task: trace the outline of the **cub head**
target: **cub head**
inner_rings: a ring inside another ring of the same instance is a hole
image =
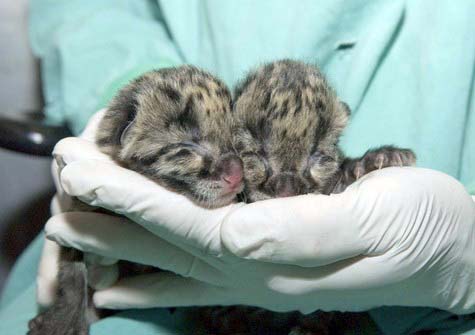
[[[200,205],[206,207],[219,207],[232,202],[243,187],[243,169],[241,159],[234,153],[231,138],[232,119],[231,114],[231,94],[223,83],[208,73],[190,66],[184,66],[176,68],[159,70],[147,73],[123,88],[111,102],[101,124],[96,141],[103,151],[108,153],[120,163],[156,181],[167,188],[185,195]]]
[[[250,201],[312,193],[323,193],[332,181],[341,163],[341,156],[338,146],[339,138],[347,122],[349,114],[348,106],[340,101],[323,76],[316,67],[295,61],[285,60],[264,65],[250,74],[237,88],[235,92],[234,114],[236,121],[236,133],[234,137],[234,146],[244,164],[245,193]]]

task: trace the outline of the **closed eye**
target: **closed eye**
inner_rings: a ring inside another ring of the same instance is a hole
[[[192,155],[191,151],[187,149],[181,149],[172,156],[175,158],[179,158],[190,157],[188,156]]]
[[[206,156],[205,155],[209,154],[209,152],[204,146],[199,144],[195,142],[189,141],[182,141],[184,142],[180,142],[179,144],[185,147],[187,147],[191,149],[200,155]]]
[[[309,165],[310,167],[317,164],[320,165],[326,164],[332,162],[336,160],[332,157],[321,152],[315,152],[309,159]]]
[[[255,153],[251,152],[247,152],[240,155],[244,165],[244,169],[246,178],[249,183],[254,184],[260,184],[265,182],[272,174],[272,170],[265,158],[260,156]]]

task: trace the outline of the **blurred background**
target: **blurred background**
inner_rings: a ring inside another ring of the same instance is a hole
[[[40,231],[49,213],[49,202],[53,193],[53,186],[49,171],[50,157],[29,153],[22,153],[18,151],[5,149],[6,146],[0,144],[0,293],[4,284],[8,273],[16,258],[26,246]],[[17,0],[15,1],[0,1],[0,138],[6,137],[12,130],[13,122],[21,122],[22,126],[26,125],[41,116],[42,102],[38,61],[33,58],[28,41],[27,20],[28,0]]]

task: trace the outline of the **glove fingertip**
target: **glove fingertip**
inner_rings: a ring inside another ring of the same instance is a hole
[[[99,290],[94,293],[92,298],[93,300],[94,305],[98,308],[115,309],[125,309],[129,308],[129,306],[125,306],[119,301],[115,301],[118,299],[114,299],[114,289],[108,288],[107,288],[103,290]]]
[[[108,266],[97,265],[93,265],[88,267],[88,280],[89,284],[93,289],[98,290],[105,289],[111,286],[118,280],[119,276],[118,264],[113,264]]]

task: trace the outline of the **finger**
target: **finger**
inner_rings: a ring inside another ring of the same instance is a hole
[[[54,216],[46,224],[45,231],[48,238],[55,241],[64,246],[72,247],[76,249],[110,258],[115,258],[152,266],[171,271],[184,276],[190,276],[204,281],[215,282],[222,282],[221,273],[200,259],[165,241],[152,234],[148,231],[124,218],[103,214],[87,212],[70,212]]]
[[[72,162],[85,159],[89,159],[105,161],[113,163],[113,160],[106,154],[101,152],[97,145],[91,141],[75,137],[69,137],[61,140],[55,145],[53,152],[53,156],[57,158],[56,160],[60,159],[63,164],[59,164],[61,169],[62,165],[66,165]]]
[[[409,252],[389,256],[361,257],[350,259],[319,267],[285,267],[276,264],[272,266],[279,266],[281,271],[275,274],[269,284],[271,290],[278,297],[283,294],[282,310],[289,309],[297,309],[306,314],[318,309],[329,311],[360,311],[387,305],[422,306],[437,306],[445,292],[436,290],[433,285],[429,285],[434,277],[440,276],[436,270],[424,273],[420,268],[420,264],[407,260],[415,256]]]
[[[87,265],[88,285],[95,289],[103,289],[110,286],[116,282],[118,278],[119,274],[118,260],[115,258],[104,257],[96,254],[84,253],[84,261]]]
[[[181,247],[188,245],[209,254],[219,254],[221,250],[221,243],[219,233],[219,227],[224,217],[238,205],[236,204],[216,209],[207,209],[200,207],[184,196],[168,190],[160,186],[155,182],[135,172],[107,162],[92,160],[69,163],[64,169],[61,175],[62,185],[67,193],[95,206],[99,206],[127,216],[131,219],[162,238]]]
[[[88,283],[89,286],[96,290],[103,289],[109,287],[115,283],[118,279],[119,275],[119,271],[118,264],[117,263],[109,265],[92,264],[87,267]]]
[[[356,224],[355,197],[344,195],[305,195],[296,197],[275,199],[250,204],[235,211],[227,217],[221,228],[221,238],[225,247],[232,253],[243,258],[278,263],[283,263],[304,266],[320,266],[366,253],[371,238]]]
[[[120,281],[112,287],[96,292],[93,297],[95,306],[101,308],[121,309],[138,308],[167,307],[195,306],[206,305],[220,305],[227,304],[229,300],[224,290],[218,287],[207,284],[194,279],[181,277],[171,273],[156,273],[127,278]]]

